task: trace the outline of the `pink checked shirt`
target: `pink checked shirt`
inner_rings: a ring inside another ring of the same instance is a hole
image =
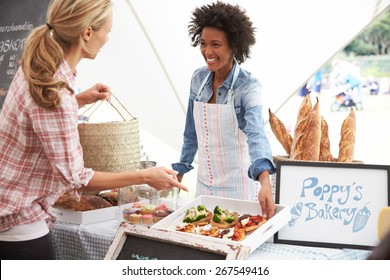
[[[55,110],[40,108],[33,100],[29,91],[28,85],[20,68],[17,72],[7,94],[3,107],[0,113],[0,232],[18,225],[34,222],[45,219],[50,228],[55,221],[55,216],[50,212],[49,208],[57,199],[62,191],[69,191],[77,193],[77,189],[87,184],[94,174],[92,169],[85,168],[78,133],[78,105],[75,96],[65,89],[61,90],[62,98],[59,106]],[[75,77],[67,63],[65,61],[59,68],[55,75],[56,78],[67,81],[72,88],[74,84]]]

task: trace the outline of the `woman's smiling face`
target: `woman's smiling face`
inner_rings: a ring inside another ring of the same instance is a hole
[[[200,49],[203,56],[207,64],[209,70],[213,72],[229,72],[233,64],[233,52],[229,45],[225,32],[216,28],[210,27],[203,28],[200,40]]]

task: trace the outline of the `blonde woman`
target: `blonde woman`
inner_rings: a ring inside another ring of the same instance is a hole
[[[134,172],[112,173],[98,172],[84,166],[82,151],[77,128],[78,118],[77,113],[80,106],[110,97],[109,87],[102,84],[97,84],[86,91],[76,96],[72,88],[76,77],[76,66],[83,58],[94,59],[99,51],[107,41],[112,24],[112,2],[108,0],[52,0],[48,8],[47,23],[34,29],[27,39],[20,66],[10,87],[0,115],[0,259],[54,259],[54,253],[48,232],[56,219],[49,209],[63,191],[69,191],[78,197],[82,191],[97,191],[127,186],[135,184],[146,183],[159,190],[175,187],[188,191],[186,187],[179,183],[176,178],[177,172],[163,167],[151,168]]]

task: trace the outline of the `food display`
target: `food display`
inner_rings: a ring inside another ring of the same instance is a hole
[[[175,226],[175,230],[178,231],[225,239],[236,241],[241,241],[267,221],[268,220],[258,215],[245,214],[241,215],[235,211],[224,209],[217,205],[212,212],[203,205],[198,205],[193,207],[188,208],[181,222]]]
[[[130,208],[124,208],[122,211],[122,215],[125,221],[134,224],[138,224],[151,225],[157,222],[166,217],[174,211],[169,209],[165,203],[158,205],[153,205],[141,202],[137,202],[132,204]]]
[[[289,134],[281,120],[269,109],[269,120],[271,129],[280,143],[283,147],[287,154],[287,158],[291,160],[317,161],[336,162],[344,162],[349,163],[353,162],[356,128],[356,119],[354,110],[351,108],[349,114],[343,122],[340,133],[341,137],[339,144],[339,152],[338,157],[334,157],[331,152],[328,130],[328,124],[320,112],[320,103],[318,97],[314,106],[312,104],[309,93],[304,97],[298,112],[296,125],[293,136]]]
[[[287,224],[291,217],[289,206],[281,205],[276,205],[276,214],[271,218],[267,219],[263,219],[260,205],[258,201],[251,201],[221,197],[204,195],[200,195],[178,208],[173,213],[151,226],[152,229],[161,229],[179,236],[181,240],[185,240],[189,242],[196,240],[201,244],[203,240],[231,243],[239,241],[239,245],[249,247],[252,252],[262,244],[274,236],[274,234]],[[221,224],[226,225],[221,228]]]

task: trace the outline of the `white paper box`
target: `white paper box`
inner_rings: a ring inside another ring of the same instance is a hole
[[[51,208],[52,212],[57,216],[57,221],[67,222],[77,224],[88,224],[114,219],[116,218],[117,207],[115,206],[113,207],[109,207],[100,209],[85,211],[76,211],[67,209],[57,208]]]
[[[175,226],[182,223],[184,217],[186,212],[189,208],[198,206],[199,205],[203,205],[212,212],[216,205],[223,209],[228,209],[236,212],[241,215],[246,214],[257,215],[261,215],[260,203],[256,202],[225,198],[212,196],[202,196],[204,195],[198,197],[188,204],[183,206],[168,216],[152,226],[152,228],[157,228],[175,231]],[[289,206],[277,205],[276,214],[265,223],[249,235],[243,240],[238,242],[251,248],[251,253],[255,250],[262,244],[270,238],[279,230],[290,221],[291,217]],[[191,235],[195,233],[187,233]],[[214,237],[206,237],[209,238],[216,238]]]

